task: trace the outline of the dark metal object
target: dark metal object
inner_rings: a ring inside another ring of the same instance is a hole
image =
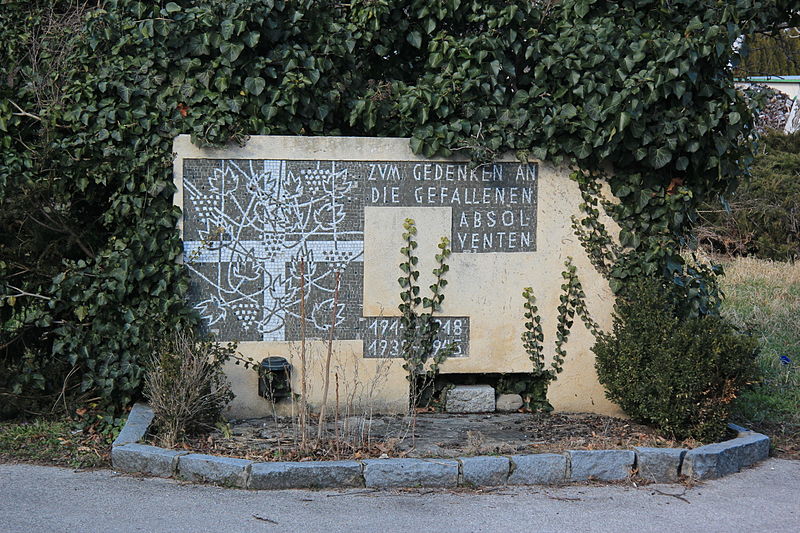
[[[274,402],[279,399],[291,396],[291,365],[285,358],[274,356],[263,359],[259,368],[258,395]]]

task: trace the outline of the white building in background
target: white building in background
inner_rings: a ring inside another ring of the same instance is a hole
[[[763,85],[786,94],[796,100],[800,97],[800,76],[756,76],[740,79],[739,82]]]

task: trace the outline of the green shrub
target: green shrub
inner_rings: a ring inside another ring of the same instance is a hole
[[[215,343],[208,340],[197,340],[191,333],[176,333],[160,352],[155,355],[146,374],[144,391],[155,414],[154,423],[158,440],[164,446],[171,447],[186,436],[210,429],[220,420],[222,409],[234,398],[222,369],[224,363],[229,360],[235,351],[235,347]]]
[[[707,205],[701,208],[702,222],[697,233],[701,242],[718,251],[738,255],[754,255],[763,259],[792,260],[800,257],[800,131],[789,136],[774,131],[762,139],[763,149],[751,170],[752,178],[742,184],[728,200],[730,210],[723,209],[720,205]]]
[[[600,381],[607,389],[607,396],[634,419],[654,426],[676,439],[692,438],[702,441],[716,440],[724,435],[732,402],[740,389],[755,377],[756,340],[741,335],[728,323],[719,317],[685,318],[679,313],[681,292],[658,281],[645,279],[634,282],[618,299],[615,309],[613,333],[601,335],[593,350],[596,355],[596,365]]]

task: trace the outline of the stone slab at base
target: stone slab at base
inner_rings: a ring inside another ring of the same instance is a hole
[[[463,484],[479,487],[480,486],[497,486],[506,484],[508,479],[510,467],[510,461],[508,457],[482,456],[476,457],[466,457],[457,459],[461,462],[462,468]]]
[[[626,479],[630,476],[635,460],[635,455],[633,451],[627,450],[567,450],[571,463],[570,481],[583,481],[591,479],[603,481],[617,481]]]
[[[522,397],[518,394],[499,394],[496,400],[496,410],[500,412],[514,412],[521,408],[524,404]]]
[[[435,487],[454,487],[458,485],[459,464],[456,460],[438,459],[417,459],[404,458],[400,459],[379,459],[363,461],[365,485],[369,488]]]
[[[123,472],[135,472],[147,474],[159,477],[171,477],[176,473],[178,460],[180,456],[189,454],[187,452],[164,449],[159,447],[132,443],[112,447],[112,465],[115,470]]]
[[[567,460],[564,455],[556,454],[534,454],[532,455],[515,455],[511,457],[513,467],[512,472],[509,477],[508,483],[514,485],[547,485],[564,483],[567,470]]]
[[[203,454],[190,454],[178,457],[178,477],[188,481],[203,482],[243,488],[247,485],[248,468],[253,462],[242,459],[207,455]]]
[[[112,444],[112,447],[119,446],[130,443],[135,443],[141,440],[145,435],[154,417],[154,412],[147,404],[141,403],[137,403],[133,405],[123,428]]]
[[[362,464],[356,461],[319,461],[317,462],[286,462],[256,463],[252,465],[248,484],[248,488],[257,489],[341,488],[363,487]]]
[[[472,413],[495,412],[495,392],[494,388],[488,385],[458,385],[447,391],[446,400],[446,411],[450,413]]]
[[[724,442],[706,445],[687,451],[681,469],[681,474],[696,479],[711,479],[725,476],[739,471],[742,467],[751,465],[769,456],[769,438],[763,434],[751,433]]]
[[[664,448],[639,447],[635,448],[638,475],[644,480],[661,483],[675,482],[679,480],[681,464],[687,451],[686,449]]]

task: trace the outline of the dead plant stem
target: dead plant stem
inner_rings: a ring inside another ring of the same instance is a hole
[[[325,422],[325,413],[328,395],[330,379],[330,366],[333,348],[333,343],[335,336],[335,331],[338,307],[340,276],[340,272],[336,271],[335,276],[334,296],[331,311],[331,317],[327,350],[323,386],[323,394],[320,409],[318,431],[317,439],[321,444]]]
[[[339,421],[340,400],[339,391],[339,376],[337,371],[334,376],[335,378],[335,402],[336,400],[334,415],[334,424],[335,438],[337,453],[341,452],[340,451],[340,446]]]
[[[299,305],[300,309],[301,345],[301,391],[299,420],[300,424],[301,438],[301,447],[304,451],[307,447],[307,372],[306,349],[306,325],[305,302],[305,266],[304,259],[300,258],[299,267],[300,278],[299,282],[300,286],[300,301]]]

